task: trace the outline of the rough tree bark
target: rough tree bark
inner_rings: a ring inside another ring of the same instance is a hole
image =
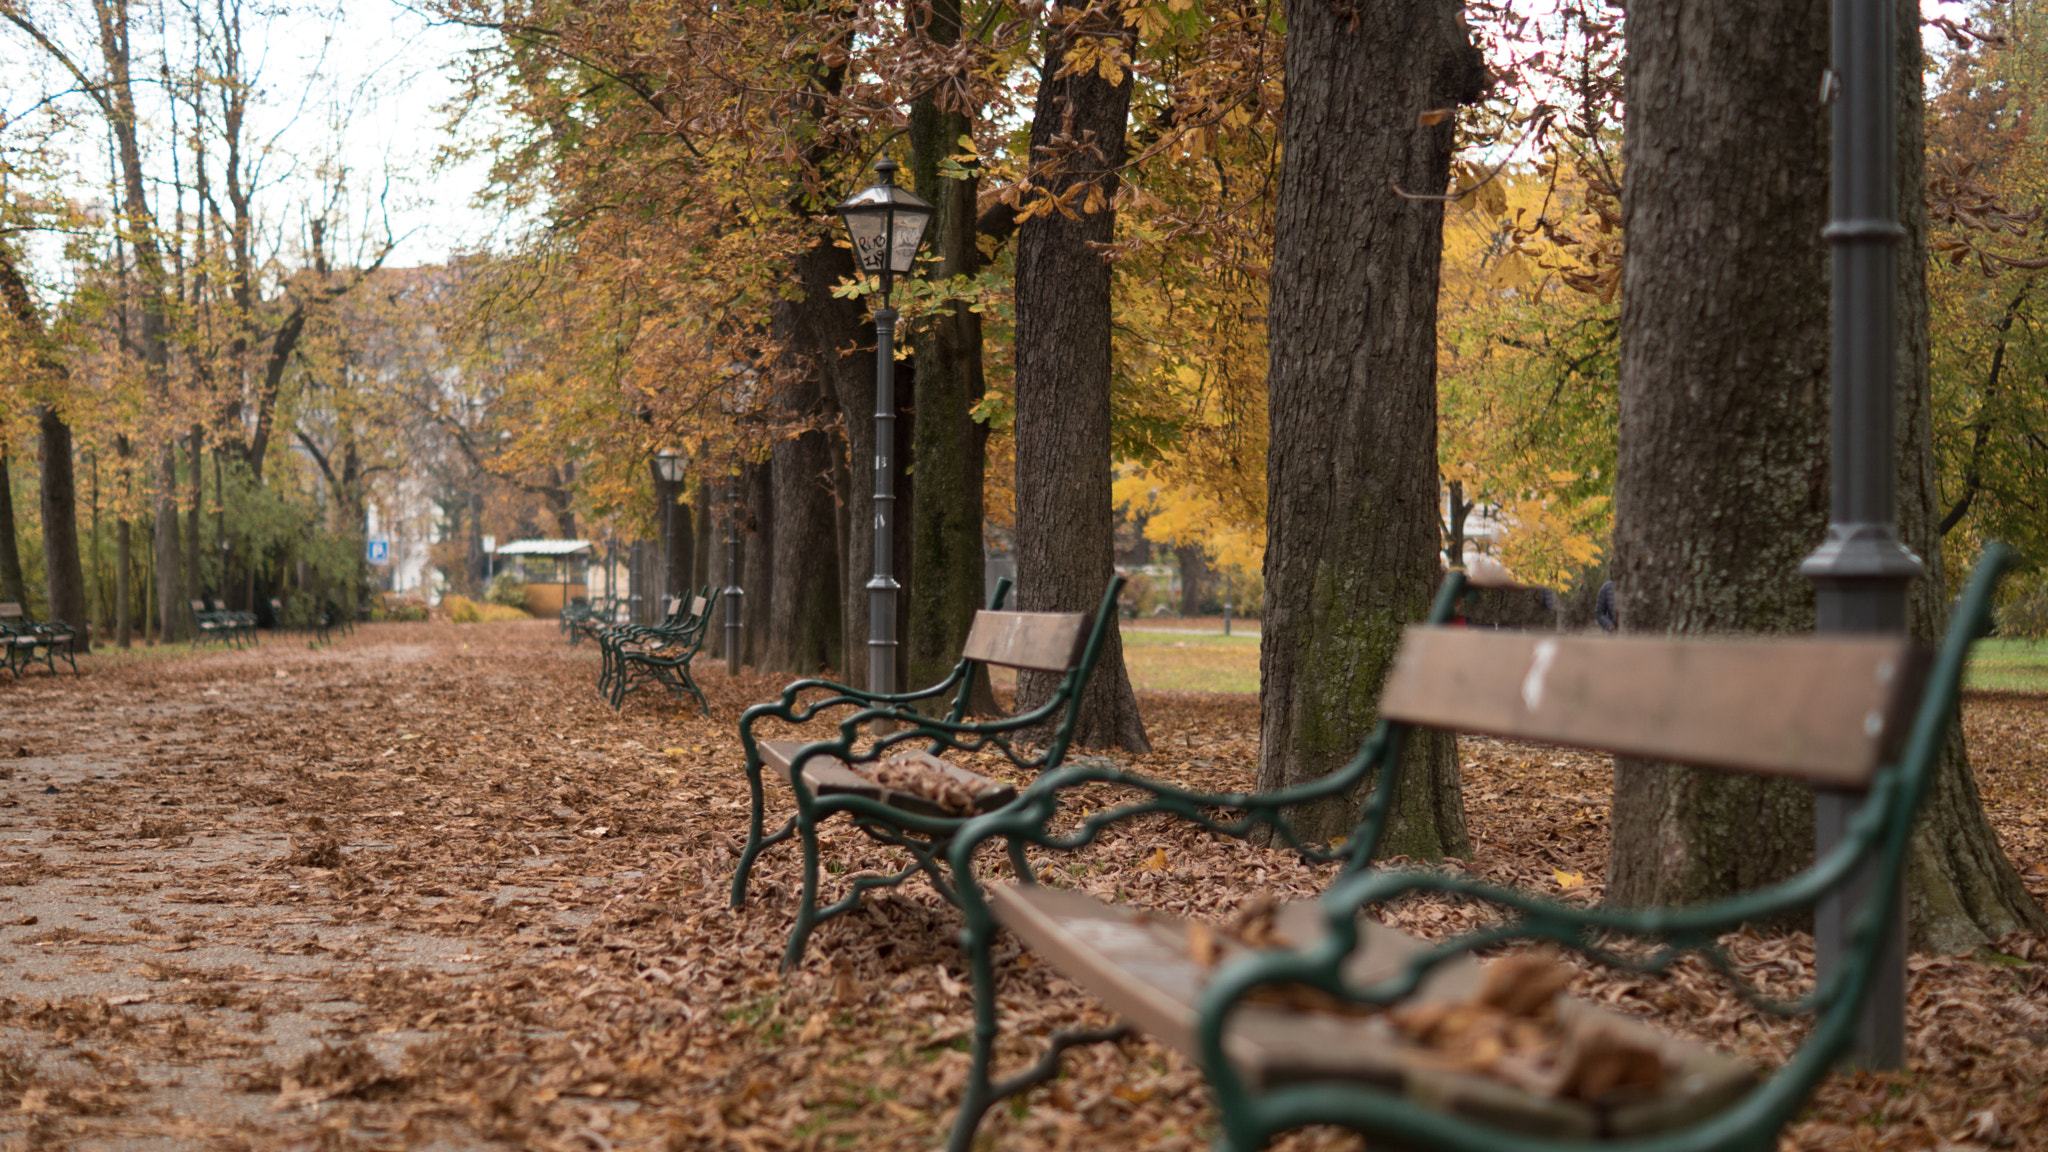
[[[868,672],[869,581],[873,573],[875,358],[873,325],[859,300],[832,296],[832,286],[856,276],[851,250],[824,239],[796,259],[796,277],[804,297],[787,306],[790,316],[789,345],[797,361],[814,376],[843,415],[844,439],[831,437],[828,450],[839,458],[833,462],[833,486],[838,492],[837,512],[845,523],[839,568],[836,650],[844,655],[835,664],[845,683],[866,687]]]
[[[767,461],[747,463],[742,484],[743,588],[749,590],[742,603],[742,662],[753,668],[764,668],[765,662],[775,568],[774,542],[776,534],[773,470]]]
[[[1122,165],[1132,80],[1128,72],[1113,86],[1093,68],[1060,77],[1066,53],[1082,39],[1129,39],[1119,19],[1096,9],[1052,9],[1030,143],[1033,164],[1058,160],[1059,173],[1040,185],[1050,194],[1068,196],[1073,215],[1051,210],[1023,222],[1017,233],[1015,289],[1016,499],[1017,607],[1034,611],[1093,611],[1114,570],[1111,483],[1111,268],[1092,246],[1113,238],[1117,169]],[[1119,632],[1111,626],[1086,690],[1074,741],[1085,747],[1150,748],[1124,663]],[[1028,673],[1018,677],[1018,703],[1025,707],[1048,698],[1058,681],[1052,674]]]
[[[90,652],[86,591],[77,532],[77,494],[72,432],[54,403],[44,402],[34,405],[40,439],[41,486],[40,500],[47,599],[46,618],[64,621],[74,629],[73,651]],[[13,250],[0,250],[0,291],[13,322],[25,340],[36,349],[34,361],[45,379],[61,384],[69,380],[68,365],[42,343],[44,327]],[[13,587],[12,597],[0,592],[0,599],[24,600],[23,575],[15,545],[12,497],[7,490],[6,455],[0,452],[0,498],[4,498],[5,540],[0,545],[0,589]]]
[[[1322,0],[1289,0],[1282,180],[1276,212],[1269,355],[1268,541],[1261,649],[1263,723],[1259,787],[1272,788],[1319,778],[1352,758],[1375,723],[1375,706],[1402,627],[1424,616],[1439,576],[1434,342],[1443,214],[1439,194],[1448,184],[1455,118],[1427,115],[1478,99],[1489,78],[1453,0],[1373,0],[1345,6]],[[1469,852],[1452,739],[1435,736],[1411,741],[1385,851],[1432,859]],[[1355,823],[1361,797],[1351,796],[1297,814],[1301,829],[1311,840],[1342,835]]]
[[[1616,491],[1614,578],[1618,616],[1627,632],[1809,632],[1814,625],[1813,589],[1798,567],[1823,536],[1828,518],[1828,254],[1821,236],[1827,213],[1828,126],[1814,105],[1830,57],[1827,0],[1730,0],[1706,7],[1679,0],[1642,0],[1631,6],[1626,27],[1630,108],[1626,122],[1620,452]],[[1789,874],[1811,861],[1813,840],[1812,792],[1800,783],[1621,759],[1617,763],[1607,899],[1621,905],[1684,904],[1744,890]]]
[[[985,606],[983,538],[985,458],[988,429],[971,414],[984,395],[981,316],[961,302],[929,317],[913,334],[917,367],[914,397],[917,419],[914,449],[916,486],[906,534],[912,543],[910,597],[903,617],[907,684],[927,684],[941,680],[957,660],[976,610]],[[959,151],[958,139],[973,127],[964,111],[940,108],[936,95],[928,92],[914,103],[909,121],[914,188],[937,209],[929,229],[930,277],[940,282],[978,273],[981,263],[976,241],[977,179],[947,179],[939,176],[942,159]],[[926,35],[937,44],[957,43],[960,33],[960,0],[930,0],[924,6]],[[993,713],[995,703],[984,678],[977,688],[976,710]]]
[[[74,631],[72,650],[81,653],[91,651],[88,602],[77,529],[77,491],[72,432],[53,404],[39,405],[42,466],[41,509],[44,532],[44,562],[49,601],[48,617],[66,622]]]
[[[1180,613],[1183,617],[1199,616],[1208,600],[1208,592],[1214,580],[1214,571],[1202,546],[1196,543],[1175,545],[1174,551],[1179,562],[1182,590]]]
[[[1898,162],[1895,167],[1901,218],[1909,237],[1901,250],[1896,375],[1897,498],[1901,539],[1927,564],[1926,576],[1911,587],[1908,626],[1915,636],[1931,642],[1946,627],[1950,599],[1940,547],[1942,516],[1933,448],[1926,234],[1923,68],[1917,0],[1896,0]],[[1986,819],[1959,725],[1952,724],[1943,760],[1913,838],[1908,884],[1910,946],[1916,950],[1948,954],[1964,953],[2013,931],[2048,932],[2048,914],[2032,901]]]
[[[0,449],[0,601],[22,604],[27,611],[26,585],[18,547],[18,528],[9,472],[10,454]]]
[[[805,675],[842,668],[842,580],[831,473],[834,448],[826,432],[814,429],[777,441],[770,454],[773,488],[773,559],[765,646],[760,670]],[[786,399],[794,415],[822,417],[828,406],[813,375],[792,374]]]

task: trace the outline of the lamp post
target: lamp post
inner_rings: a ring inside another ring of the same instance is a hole
[[[673,446],[659,451],[653,459],[657,476],[663,483],[662,496],[665,507],[663,538],[662,586],[660,598],[663,602],[676,591],[676,583],[674,577],[674,543],[675,487],[687,477],[688,455]]]
[[[893,183],[898,165],[885,158],[876,164],[877,182],[836,207],[850,234],[855,257],[862,273],[880,275],[881,303],[875,310],[877,363],[874,457],[874,574],[867,586],[870,599],[869,692],[891,693],[895,690],[896,594],[899,586],[892,572],[894,494],[891,461],[895,417],[893,339],[897,313],[888,303],[894,275],[909,273],[934,207]]]
[[[1909,583],[1923,572],[1922,562],[1900,542],[1896,529],[1893,422],[1893,332],[1896,248],[1907,235],[1897,220],[1893,165],[1893,5],[1875,0],[1834,0],[1832,7],[1831,221],[1823,233],[1832,250],[1831,417],[1831,517],[1826,541],[1802,563],[1802,573],[1816,584],[1816,630],[1825,633],[1904,633]],[[1866,995],[1860,1029],[1849,1059],[1866,1069],[1904,1066],[1905,922],[1902,896]],[[1823,983],[1844,964],[1853,915],[1873,878],[1868,870],[1815,908],[1816,962]],[[1823,855],[1842,839],[1850,819],[1866,800],[1862,794],[1823,789],[1816,791],[1816,847]]]

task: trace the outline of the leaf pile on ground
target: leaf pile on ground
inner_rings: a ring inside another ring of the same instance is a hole
[[[90,883],[104,905],[85,930],[34,925],[1,906],[0,1024],[0,1130],[95,1146],[256,1148],[927,1149],[941,1144],[967,1070],[970,1009],[954,911],[916,881],[822,927],[797,971],[776,970],[799,887],[796,853],[787,845],[763,857],[744,909],[729,908],[728,890],[748,811],[735,718],[781,688],[781,678],[726,674],[709,656],[698,662],[712,717],[649,688],[616,713],[595,695],[598,654],[537,623],[372,625],[323,647],[281,641],[174,658],[94,657],[80,679],[31,677],[0,688],[0,752],[18,762],[100,765],[63,788],[3,771],[0,810],[41,830],[0,844],[0,891],[27,902],[40,885]],[[2048,1149],[2048,940],[2012,938],[1973,957],[1914,957],[1911,966],[1911,1071],[1831,1079],[1785,1141],[1788,1148]],[[1446,865],[1575,900],[1598,901],[1606,855],[1609,763],[1595,756],[1472,738],[1461,745],[1473,858]],[[1213,1124],[1198,1069],[1142,1036],[1069,1054],[1066,1075],[988,1117],[983,1145],[1007,1150],[1204,1147]],[[1088,849],[1042,862],[1055,883],[1220,924],[1255,901],[1313,897],[1332,871],[1157,819],[1121,825]],[[1990,815],[2037,899],[2048,899],[2048,699],[1981,695],[1966,706],[1974,759]],[[1578,967],[1574,992],[1769,1065],[1797,1046],[1798,1026],[1760,1018],[1701,966],[1655,981]],[[1144,700],[1155,752],[1120,762],[1201,789],[1249,789],[1256,760],[1256,699],[1179,693]],[[1003,1067],[1022,1068],[1051,1031],[1112,1022],[1089,997],[1009,942],[998,947]],[[1810,985],[1812,942],[1804,933],[1743,933],[1725,942],[1740,974],[1773,995]],[[137,947],[151,948],[148,995],[54,991]],[[900,862],[841,821],[824,831],[825,867],[834,879]],[[1412,899],[1385,910],[1389,923],[1429,937],[1471,926],[1480,913],[1468,905]],[[181,967],[175,956],[219,935],[274,958],[271,966]],[[284,1056],[267,1023],[324,1004],[317,1044]],[[19,955],[64,953],[73,968],[54,976],[9,974]],[[1351,1137],[1305,1132],[1285,1148],[1354,1147]],[[1115,802],[1113,788],[1074,796],[1069,813]],[[1025,784],[990,756],[963,766]]]

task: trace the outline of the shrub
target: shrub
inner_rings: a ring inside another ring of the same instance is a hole
[[[530,619],[523,609],[495,603],[480,604],[461,595],[452,594],[442,598],[441,605],[452,623],[500,622]]]
[[[522,608],[526,602],[526,585],[512,573],[501,573],[492,580],[485,599],[492,604],[518,608]]]

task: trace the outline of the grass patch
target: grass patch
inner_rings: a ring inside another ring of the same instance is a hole
[[[1259,690],[1259,637],[1126,627],[1121,631],[1126,663],[1134,688],[1140,691],[1177,691],[1255,693]],[[1992,638],[1980,641],[1974,648],[1964,686],[1969,689],[2048,693],[2048,640],[2040,641]]]
[[[1127,628],[1122,631],[1125,659],[1134,688],[1140,691],[1179,691],[1255,693],[1259,690],[1259,636],[1174,632]]]
[[[1978,642],[1974,647],[1965,677],[1965,687],[1969,689],[2028,692],[2048,692],[2048,641],[1988,638]]]

